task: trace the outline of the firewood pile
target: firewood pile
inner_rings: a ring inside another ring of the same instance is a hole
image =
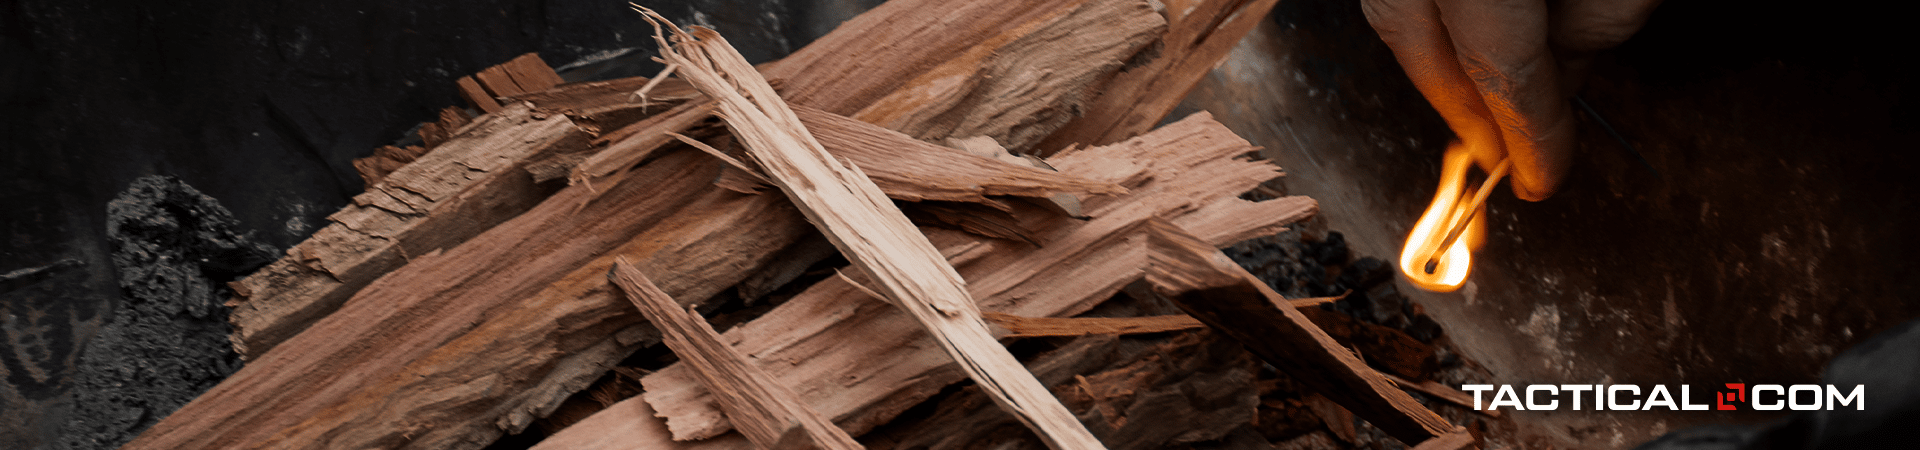
[[[1363,419],[1398,441],[1423,448],[1465,448],[1475,439],[1405,392],[1458,402],[1458,393],[1409,372],[1383,374],[1346,344],[1369,325],[1315,316],[1329,299],[1284,299],[1218,249],[1280,232],[1318,210],[1311,198],[1244,196],[1282,173],[1204,111],[1155,127],[1276,1],[1041,0],[1024,2],[897,0],[885,3],[781,61],[750,67],[713,31],[658,23],[667,72],[657,77],[567,84],[531,53],[458,81],[470,108],[451,107],[418,131],[424,146],[383,148],[356,164],[370,187],[284,258],[234,284],[232,342],[247,366],[124,448],[481,448],[537,425],[547,434],[535,448],[973,448],[1014,439],[1060,448],[1144,448],[1225,439],[1259,405],[1217,397],[1232,407],[1193,407],[1208,385],[1249,386],[1255,357],[1313,394],[1315,415]],[[1078,318],[1117,297],[1177,306],[1130,317]],[[1049,347],[1024,363],[1008,348],[1041,336],[1086,336]],[[673,363],[641,371],[624,363],[650,351]],[[1172,336],[1147,346],[1112,337],[1136,332]],[[1315,323],[1346,323],[1332,336]]]

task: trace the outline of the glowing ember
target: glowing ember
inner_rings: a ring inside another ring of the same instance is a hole
[[[1449,148],[1444,157],[1440,182],[1434,198],[1409,235],[1399,259],[1400,271],[1416,286],[1433,291],[1448,292],[1458,289],[1471,271],[1472,251],[1482,244],[1486,220],[1471,220],[1482,206],[1486,195],[1505,173],[1507,165],[1504,161],[1489,177],[1478,193],[1466,191],[1467,174],[1472,165],[1472,154],[1457,141]],[[1442,253],[1438,251],[1452,229],[1466,221],[1459,235]]]

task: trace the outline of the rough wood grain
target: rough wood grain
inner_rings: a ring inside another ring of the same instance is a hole
[[[1011,196],[1045,198],[1058,194],[1101,195],[1126,193],[1125,189],[1113,183],[1096,181],[969,154],[961,150],[930,144],[889,129],[805,106],[793,105],[793,112],[824,148],[834,155],[851,160],[891,198],[908,201],[943,201],[988,203],[988,196]]]
[[[565,114],[584,125],[588,125],[605,133],[674,107],[700,98],[699,94],[682,80],[666,79],[657,85],[643,98],[635,97],[633,93],[652,80],[645,77],[632,77],[612,80],[561,84],[550,89],[515,95],[512,99],[533,103],[539,108]]]
[[[1141,276],[1146,251],[1139,228],[1146,219],[1163,216],[1206,235],[1209,240],[1224,246],[1258,233],[1271,234],[1315,211],[1313,201],[1300,196],[1253,203],[1235,196],[1279,174],[1276,167],[1241,157],[1255,148],[1202,113],[1128,142],[1062,155],[1048,162],[1066,174],[1116,183],[1130,189],[1128,195],[1094,197],[1087,202],[1093,219],[1084,221],[1032,210],[1018,214],[1050,244],[1040,248],[1024,242],[984,239],[958,232],[931,229],[927,233],[966,279],[984,310],[1033,317],[1069,316],[1083,312]],[[805,400],[857,436],[964,377],[909,318],[835,277],[817,284],[760,318],[727,331],[728,339],[803,396]],[[682,438],[716,437],[730,427],[682,367],[672,366],[643,379],[653,403]],[[1227,220],[1242,215],[1266,221]]]
[[[1174,315],[1135,317],[1096,317],[1072,318],[1028,317],[999,313],[987,312],[982,315],[988,322],[996,327],[996,336],[1003,338],[1077,336],[1100,334],[1130,334],[1153,333],[1202,328],[1206,325],[1186,315]]]
[[[1027,27],[1029,23],[1057,16],[1089,0],[1046,0],[1013,2],[985,1],[907,0],[886,2],[841,24],[829,33],[783,59],[768,64],[763,72],[767,78],[789,80],[782,90],[788,101],[843,115],[851,115],[902,88],[912,80],[990,40],[1005,30]]]
[[[1090,100],[1079,116],[1048,137],[1034,148],[1044,155],[1072,145],[1102,145],[1123,140],[1145,131],[1160,121],[1176,107],[1198,83],[1260,21],[1265,19],[1278,0],[1171,0],[1165,2],[1168,26],[1162,38],[1158,56],[1141,66],[1127,69],[1100,87],[1100,95]]]
[[[537,443],[531,450],[572,450],[587,449],[610,450],[710,450],[751,448],[749,443],[740,434],[731,434],[711,439],[692,441],[675,441],[663,420],[657,416],[642,394],[619,402]]]
[[[564,82],[536,53],[525,53],[501,64],[484,69],[474,75],[474,79],[494,98],[512,98],[523,94],[548,90]]]
[[[1104,447],[990,335],[961,277],[874,183],[855,166],[848,166],[824,150],[786,104],[747,61],[716,32],[695,26],[690,34],[667,22],[674,44],[657,29],[666,19],[643,9],[655,28],[662,55],[699,91],[719,102],[719,112],[756,162],[855,266],[875,282],[874,287],[917,320],[941,346],[1001,407],[1020,419],[1054,449],[1099,449]]]
[[[664,219],[708,190],[716,167],[699,154],[688,154],[631,172],[628,177],[649,182],[619,183],[586,203],[584,189],[568,188],[532,209],[444,252],[419,256],[356,293],[342,308],[263,355],[137,438],[125,448],[215,448],[272,445],[364,448],[405,446],[412,435],[443,431],[437,426],[407,431],[423,414],[471,415],[473,410],[439,410],[430,407],[448,399],[485,393],[460,389],[484,387],[483,383],[442,384],[439,390],[413,390],[413,398],[394,398],[383,383],[454,382],[463,376],[502,377],[497,373],[465,373],[429,380],[407,367],[432,367],[430,356],[465,360],[490,353],[433,353],[480,326],[505,306],[525,301],[568,273]],[[297,423],[336,420],[340,417],[374,420],[386,427],[299,427]],[[375,404],[412,406],[394,417],[371,413]],[[552,358],[506,360],[510,364],[549,364]],[[551,333],[551,323],[536,330]],[[269,439],[276,434],[290,435],[283,439]]]
[[[1246,345],[1254,354],[1406,443],[1418,443],[1450,432],[1454,427],[1394,386],[1327,335],[1272,290],[1218,251],[1214,245],[1169,223],[1156,221],[1151,227],[1147,279],[1155,292],[1168,298],[1195,317]]]
[[[708,299],[771,262],[781,248],[812,234],[803,217],[784,199],[776,195],[746,196],[706,185],[695,198],[658,223],[522,300],[504,305],[475,328],[407,366],[401,373],[420,376],[390,376],[372,382],[316,416],[282,432],[276,439],[285,443],[328,442],[340,447],[375,447],[404,439],[410,448],[478,448],[506,433],[517,432],[557,408],[563,400],[603,375],[609,367],[641,346],[658,343],[658,334],[608,283],[604,275],[617,256],[626,255],[647,271],[664,274],[656,280],[662,290],[679,298]],[[697,163],[692,176],[711,178],[720,164],[688,149],[667,154],[642,169],[664,163],[678,167],[690,158]]]
[[[699,374],[705,386],[718,397],[728,416],[753,443],[766,449],[815,448],[831,450],[865,448],[827,419],[798,400],[796,395],[720,340],[717,332],[698,314],[686,309],[656,286],[642,273],[623,258],[618,260],[608,276],[661,333],[666,344]]]
[[[231,301],[234,347],[244,358],[255,358],[334,310],[365,285],[411,260],[439,249],[450,248],[532,207],[548,193],[536,187],[527,173],[518,169],[520,163],[537,155],[586,146],[586,137],[565,117],[538,115],[525,104],[514,104],[498,114],[483,115],[439,148],[404,166],[353,199],[353,204],[328,217],[333,222],[288,251],[288,256],[233,284],[238,296]]]
[[[503,109],[498,100],[493,97],[471,76],[464,76],[456,80],[456,88],[462,98],[471,105],[485,113],[495,113]]]
[[[1034,358],[1027,366],[1088,424],[1090,430],[1117,449],[1160,449],[1217,440],[1252,421],[1260,396],[1254,382],[1258,362],[1234,341],[1202,331],[1177,333],[1166,338],[1147,340],[1097,336],[1078,339]],[[995,449],[1018,450],[1042,448],[1036,440],[1014,428],[1018,426],[991,410],[989,403],[970,386],[934,404],[930,416],[899,420],[862,438],[873,449],[921,449],[932,450]],[[1200,448],[1238,448],[1201,445]]]
[[[1108,79],[1139,52],[1161,36],[1167,21],[1144,0],[1091,0],[1071,9],[1055,10],[1017,26],[1009,26],[980,44],[916,77],[851,117],[891,128],[924,140],[943,141],[949,137],[989,136],[1008,149],[1023,152],[1076,116],[1093,93],[1091,88]]]

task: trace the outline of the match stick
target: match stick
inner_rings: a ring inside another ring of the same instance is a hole
[[[1504,158],[1496,166],[1469,203],[1459,219],[1451,228],[1436,250],[1431,254],[1424,267],[1426,273],[1434,273],[1437,268],[1439,257],[1445,253],[1459,238],[1477,216],[1484,203],[1488,199],[1493,188],[1509,171],[1511,164],[1510,160]]]

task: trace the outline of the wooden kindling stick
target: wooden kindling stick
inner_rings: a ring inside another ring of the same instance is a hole
[[[683,308],[622,256],[608,272],[609,277],[661,333],[667,346],[694,368],[738,430],[760,448],[770,449],[810,448],[830,450],[855,450],[865,448],[828,419],[799,400],[797,395],[722,341],[718,333],[698,314]]]
[[[684,31],[653,11],[634,5],[656,29],[655,38],[667,63],[679,66],[678,75],[719,104],[718,115],[728,123],[749,154],[797,206],[866,277],[877,291],[913,316],[974,381],[1002,407],[1034,431],[1053,449],[1099,449],[1104,447],[1049,391],[992,337],[962,279],[935,248],[873,182],[857,168],[828,154],[751,64],[714,31],[697,26]],[[670,44],[664,30],[670,30],[675,44]]]

